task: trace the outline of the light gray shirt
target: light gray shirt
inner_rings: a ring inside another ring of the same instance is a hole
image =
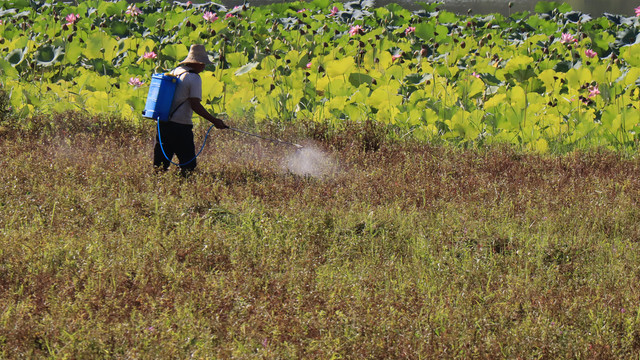
[[[198,74],[188,72],[192,69],[188,66],[182,65],[174,69],[171,73],[180,79],[176,88],[170,112],[173,112],[173,116],[170,119],[170,121],[181,124],[192,125],[193,110],[188,99],[193,98],[202,99],[202,82],[201,78]]]

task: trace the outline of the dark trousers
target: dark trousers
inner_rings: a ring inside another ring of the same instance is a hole
[[[160,122],[160,133],[156,134],[154,150],[154,166],[163,170],[167,170],[171,163],[169,159],[176,155],[178,159],[178,163],[183,173],[195,169],[196,165],[194,137],[193,132],[193,126],[171,122]],[[162,142],[162,149],[160,145],[160,137]]]

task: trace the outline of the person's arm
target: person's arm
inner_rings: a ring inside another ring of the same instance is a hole
[[[192,98],[194,97],[188,99],[190,103],[191,107],[195,113],[207,120],[213,123],[216,128],[221,129],[225,129],[230,128],[222,120],[215,117],[208,112],[201,103],[201,100],[198,98]]]

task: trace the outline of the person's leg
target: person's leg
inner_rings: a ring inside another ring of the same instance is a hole
[[[167,122],[160,122],[160,134],[156,134],[155,140],[154,151],[154,158],[153,162],[154,166],[157,170],[162,170],[166,171],[169,167],[171,163],[169,159],[173,157],[174,153],[173,138],[174,131],[172,128],[171,123]],[[159,136],[162,138],[162,146],[161,148]]]
[[[175,154],[177,155],[180,164],[185,164],[180,166],[182,175],[186,176],[196,168],[197,164],[193,131],[193,125],[180,125],[180,131],[175,131],[179,138],[176,139],[176,144],[178,144],[175,148]]]

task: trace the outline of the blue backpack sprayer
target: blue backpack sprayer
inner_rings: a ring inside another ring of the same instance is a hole
[[[143,113],[144,117],[157,120],[157,128],[160,147],[165,158],[173,164],[179,166],[187,165],[197,158],[203,150],[210,131],[215,125],[210,126],[206,133],[202,146],[193,159],[181,164],[174,163],[166,154],[162,145],[160,134],[160,122],[167,122],[178,108],[184,104],[184,102],[180,104],[171,112],[171,107],[176,88],[180,80],[177,76],[169,73],[161,73],[157,74],[153,74]],[[240,133],[275,142],[294,146],[299,149],[304,148],[301,145],[277,139],[273,139],[250,133],[234,128],[228,128]]]
[[[163,147],[160,132],[160,123],[169,121],[174,112],[185,103],[179,104],[173,112],[170,112],[171,107],[176,88],[180,79],[175,75],[167,73],[162,73],[158,74],[153,74],[149,90],[146,101],[145,109],[142,116],[157,120],[158,141],[164,157],[173,164],[179,166],[187,165],[197,158],[203,150],[210,131],[214,126],[210,126],[206,133],[202,146],[196,155],[190,160],[181,164],[175,163],[167,156]]]

